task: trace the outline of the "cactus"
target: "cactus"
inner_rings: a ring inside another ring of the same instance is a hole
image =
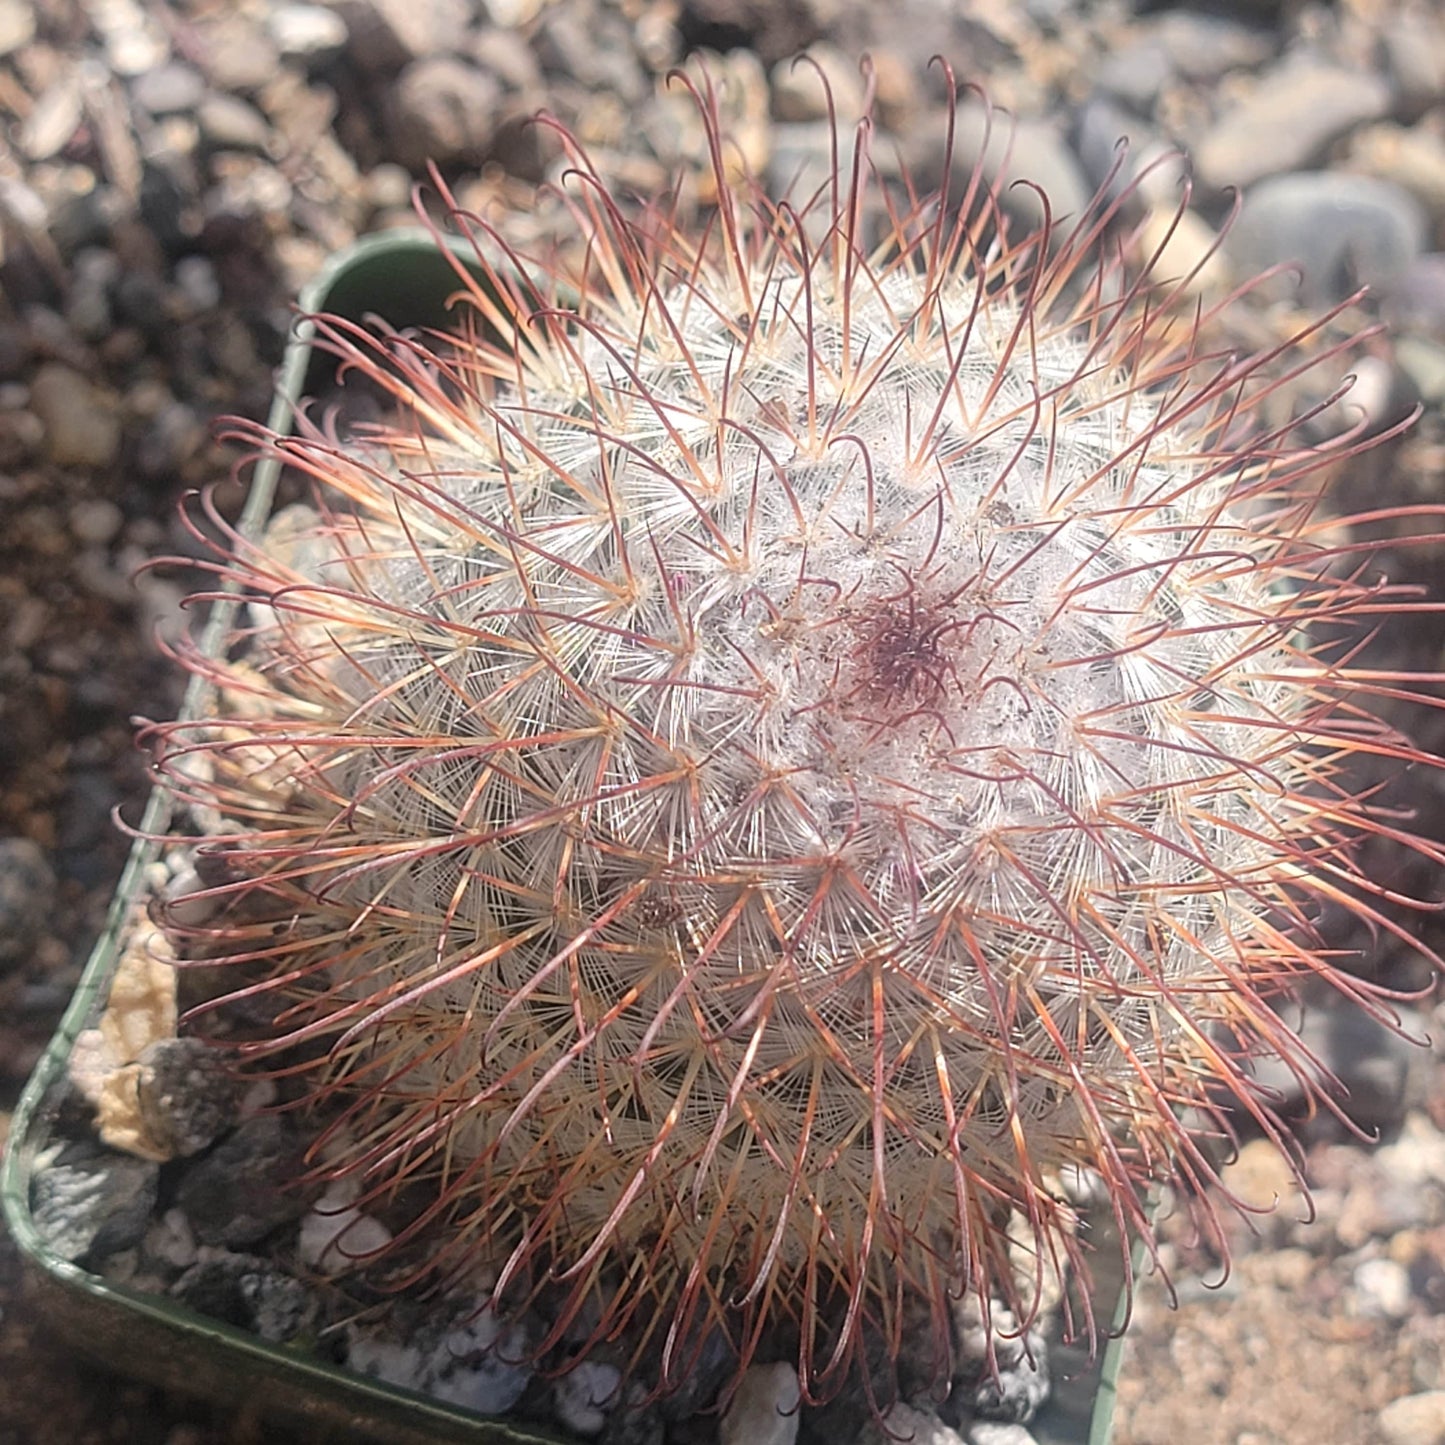
[[[223,660],[184,659],[216,686],[214,714],[149,729],[161,780],[225,820],[205,843],[221,919],[182,929],[190,956],[226,966],[234,985],[211,1009],[257,1065],[304,1078],[302,1097],[329,1107],[316,1166],[392,1203],[397,1281],[488,1264],[504,1306],[547,1294],[556,1325],[537,1348],[624,1336],[667,1388],[683,1378],[709,1330],[722,1329],[739,1363],[787,1338],[809,1399],[834,1389],[873,1341],[889,1352],[921,1311],[946,1343],[950,1299],[965,1292],[1026,1322],[1084,1252],[1065,1181],[1097,1173],[1122,1236],[1150,1236],[1146,1196],[1157,1180],[1213,1181],[1205,1133],[1229,1130],[1221,1092],[1281,1138],[1248,1061],[1276,1054],[1328,1103],[1330,1091],[1270,1000],[1316,974],[1378,1009],[1370,987],[1336,970],[1309,923],[1321,903],[1400,931],[1351,859],[1351,840],[1377,834],[1427,849],[1349,788],[1352,755],[1418,756],[1362,703],[1409,685],[1354,666],[1360,626],[1411,605],[1317,507],[1325,470],[1366,443],[1308,446],[1266,412],[1321,322],[1256,355],[1215,352],[1183,281],[1127,274],[1106,243],[1121,209],[1102,192],[1084,215],[1012,238],[995,193],[976,175],[966,195],[905,195],[870,176],[866,135],[817,195],[779,204],[735,175],[705,94],[718,203],[710,219],[615,197],[571,138],[565,199],[582,246],[522,259],[478,216],[452,216],[477,245],[454,337],[370,336],[340,319],[317,320],[326,345],[394,402],[397,420],[348,440],[304,417],[295,435],[247,434],[315,487],[313,507],[283,512],[260,542],[232,536],[216,570],[245,589],[249,607]]]

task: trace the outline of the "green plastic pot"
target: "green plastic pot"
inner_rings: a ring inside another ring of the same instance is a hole
[[[53,1253],[37,1230],[30,1207],[32,1177],[54,1137],[55,1115],[76,1036],[95,1022],[108,995],[127,924],[141,905],[147,867],[157,860],[168,819],[167,799],[157,790],[152,796],[101,934],[62,1022],[30,1080],[14,1115],[0,1179],[4,1218],[24,1261],[27,1287],[40,1317],[79,1351],[111,1370],[219,1403],[242,1404],[266,1417],[301,1427],[309,1437],[332,1431],[340,1439],[385,1441],[389,1445],[558,1445],[562,1437],[539,1426],[483,1418],[414,1392],[357,1375],[196,1313],[170,1300],[110,1282]],[[328,312],[357,321],[376,316],[395,327],[443,327],[459,281],[452,263],[425,230],[389,232],[367,238],[333,258],[300,295],[302,313]],[[1116,1284],[1100,1289],[1095,1318],[1115,1320],[1115,1334],[1091,1362],[1079,1352],[1071,1374],[1030,1427],[1041,1445],[1109,1445],[1116,1380],[1123,1352]],[[277,432],[289,431],[299,399],[315,393],[327,381],[326,357],[313,350],[313,328],[303,320],[288,347],[269,424]],[[273,458],[256,466],[240,525],[244,536],[259,536],[270,513],[280,468]],[[203,643],[211,651],[220,646],[234,605],[220,604],[214,609]],[[194,679],[183,705],[184,716],[202,712],[205,688]],[[466,263],[470,249],[457,240],[454,253]]]

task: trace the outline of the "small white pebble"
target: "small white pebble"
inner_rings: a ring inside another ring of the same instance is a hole
[[[991,1421],[976,1421],[968,1427],[967,1445],[1036,1445],[1036,1440],[1030,1431],[1020,1424]]]
[[[347,1365],[354,1372],[406,1388],[417,1390],[421,1388],[424,1368],[421,1350],[372,1336],[357,1336],[350,1341],[347,1354]]]
[[[620,1371],[614,1366],[603,1362],[583,1361],[572,1368],[556,1382],[554,1393],[555,1412],[559,1421],[578,1434],[588,1436],[600,1433],[606,1424],[608,1411],[615,1400],[621,1381]]]
[[[327,1275],[341,1274],[365,1262],[365,1257],[384,1247],[392,1239],[392,1232],[379,1221],[363,1213],[350,1204],[347,1195],[354,1197],[354,1190],[340,1191],[333,1185],[301,1221],[296,1252],[302,1263]]]
[[[179,1269],[186,1269],[197,1260],[197,1244],[185,1213],[173,1207],[149,1227],[145,1240],[145,1252],[151,1259]]]
[[[1396,1399],[1381,1410],[1378,1420],[1383,1438],[1389,1445],[1438,1445],[1445,1440],[1445,1391],[1435,1390]]]
[[[793,1366],[779,1362],[771,1364],[754,1364],[747,1369],[721,1421],[720,1434],[721,1445],[794,1445],[798,1435],[801,1392],[797,1373]]]
[[[1410,1313],[1412,1296],[1409,1272],[1404,1266],[1394,1260],[1382,1258],[1364,1261],[1354,1271],[1353,1282],[1359,1297],[1358,1304],[1361,1313],[1368,1317],[1402,1320]]]
[[[114,502],[107,499],[88,499],[75,502],[70,509],[69,519],[71,531],[80,542],[87,545],[102,547],[113,541],[120,531],[124,521],[124,516],[121,510]]]
[[[881,1421],[867,1421],[857,1445],[965,1445],[964,1437],[930,1412],[915,1409],[900,1401],[892,1406]]]

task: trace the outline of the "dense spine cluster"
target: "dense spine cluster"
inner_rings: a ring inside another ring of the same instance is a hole
[[[980,178],[964,196],[916,196],[871,185],[864,122],[851,171],[792,205],[728,188],[724,142],[712,124],[720,207],[695,226],[615,198],[575,146],[567,188],[582,260],[520,259],[477,217],[454,218],[477,244],[457,337],[381,340],[323,317],[325,343],[396,402],[394,425],[344,441],[314,423],[259,443],[316,484],[316,499],[219,564],[251,600],[228,661],[188,660],[217,683],[216,714],[151,730],[161,778],[228,821],[206,845],[226,866],[221,921],[192,931],[192,952],[233,961],[249,1016],[268,1020],[250,1055],[312,1070],[312,1094],[335,1104],[324,1166],[414,1202],[398,1243],[423,1242],[427,1270],[489,1261],[504,1305],[545,1290],[557,1303],[554,1334],[627,1335],[675,1381],[713,1325],[743,1361],[782,1330],[813,1397],[835,1386],[871,1337],[891,1345],[920,1300],[945,1335],[950,1294],[1005,1301],[1024,1319],[1079,1249],[1063,1179],[1081,1168],[1101,1176],[1124,1236],[1148,1232],[1144,1195],[1154,1180],[1213,1176],[1181,1113],[1220,1121],[1220,1086],[1273,1132],[1246,1060],[1278,1054],[1316,1089],[1317,1072],[1269,1003],[1297,975],[1316,972],[1366,996],[1319,957],[1308,916],[1323,901],[1383,922],[1350,859],[1350,839],[1395,828],[1349,791],[1351,754],[1414,755],[1360,703],[1391,680],[1351,670],[1349,637],[1403,603],[1315,512],[1322,468],[1357,444],[1312,450],[1258,419],[1309,332],[1265,355],[1207,353],[1183,287],[1108,261],[1116,203],[1014,241]]]

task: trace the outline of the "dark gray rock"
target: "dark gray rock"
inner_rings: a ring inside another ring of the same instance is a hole
[[[405,69],[396,82],[392,96],[396,150],[399,157],[419,168],[429,161],[440,163],[477,163],[485,157],[495,137],[502,89],[491,74],[460,59],[441,57],[417,61]]]
[[[466,0],[341,0],[335,7],[348,28],[348,53],[361,69],[375,73],[395,73],[413,61],[456,52],[463,48],[472,18],[472,5]]]
[[[1150,203],[1169,205],[1177,203],[1188,166],[1184,155],[1161,136],[1153,126],[1135,116],[1105,95],[1095,95],[1079,109],[1073,143],[1087,180],[1095,188],[1108,184],[1110,196],[1118,196],[1133,184],[1143,209]]]
[[[160,1165],[88,1144],[72,1146],[54,1164],[37,1169],[32,1184],[31,1207],[35,1228],[52,1252],[70,1261],[93,1263],[142,1242],[157,1200]]]
[[[818,11],[809,0],[685,0],[677,23],[687,50],[702,47],[723,51],[746,47],[755,50],[766,66],[796,53],[820,37],[822,31]]]
[[[1017,119],[999,110],[991,114],[982,105],[968,104],[959,107],[956,119],[951,184],[956,195],[962,195],[975,166],[998,190],[1000,203],[1018,224],[1030,229],[1042,223],[1045,214],[1042,196],[1047,198],[1056,243],[1064,238],[1091,198],[1092,190],[1072,149],[1067,145],[1060,127],[1048,119]],[[907,157],[911,171],[924,186],[936,186],[941,178],[945,127],[942,117],[921,120]]]
[[[251,1119],[188,1170],[177,1189],[177,1204],[184,1212],[198,1242],[232,1248],[253,1244],[281,1225],[301,1216],[309,1201],[297,1182],[304,1169],[303,1149],[288,1122],[275,1116],[264,1115]]]
[[[0,840],[0,969],[25,963],[35,945],[44,934],[54,905],[56,880],[44,850],[31,839],[16,837]]]
[[[197,1039],[164,1039],[151,1044],[140,1056],[141,1073],[138,1086],[138,1105],[147,1135],[171,1156],[190,1157],[207,1147],[235,1122],[240,1090],[239,1083],[216,1050]]]
[[[1419,203],[1399,186],[1375,178],[1323,172],[1305,172],[1274,177],[1251,189],[1225,242],[1225,252],[1240,275],[1250,275],[1279,264],[1298,264],[1302,271],[1301,298],[1311,306],[1325,305],[1345,298],[1362,284],[1387,294],[1423,249],[1427,231],[1426,217]]]
[[[310,1326],[316,1311],[315,1298],[304,1282],[281,1271],[264,1259],[243,1254],[209,1251],[173,1284],[170,1295],[200,1314],[252,1331],[274,1344],[295,1338]]]
[[[628,28],[620,17],[597,13],[585,18],[568,7],[557,7],[545,14],[533,46],[543,69],[552,74],[571,78],[587,88],[609,92],[628,104],[640,104],[651,89],[635,56]]]
[[[1325,995],[1299,1018],[1288,1019],[1308,1049],[1344,1091],[1335,1097],[1343,1113],[1356,1127],[1367,1132],[1386,1131],[1399,1125],[1410,1108],[1423,1101],[1430,1062],[1429,1052],[1417,1046],[1429,1033],[1429,1021],[1415,1009],[1396,1008],[1401,1020],[1399,1032],[1375,1020],[1351,1001]],[[1312,1105],[1298,1076],[1279,1061],[1262,1055],[1253,1062],[1252,1072],[1256,1086],[1264,1092],[1269,1106],[1285,1117],[1310,1115]],[[1315,1113],[1306,1128],[1317,1132],[1330,1127],[1329,1116]]]

